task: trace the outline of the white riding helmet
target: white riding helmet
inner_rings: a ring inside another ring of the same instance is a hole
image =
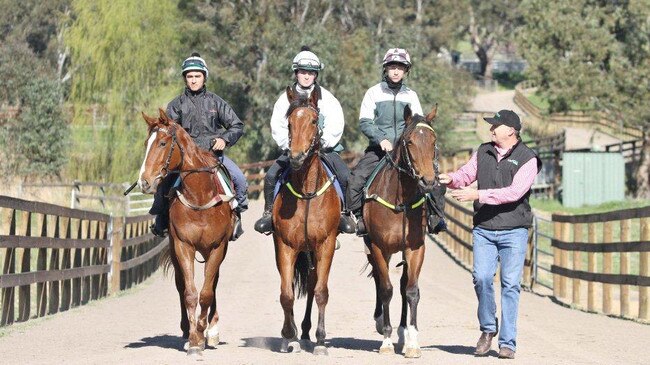
[[[292,62],[292,70],[295,71],[300,69],[303,70],[319,72],[324,68],[324,64],[322,64],[317,56],[312,52],[308,50],[303,50],[297,54],[294,58]]]
[[[405,65],[408,70],[411,66],[411,60],[409,54],[405,49],[397,48],[390,48],[386,53],[383,59],[382,66],[384,67],[390,63],[399,63]]]
[[[206,80],[209,73],[205,59],[201,58],[199,54],[195,52],[191,54],[191,56],[183,61],[181,68],[182,68],[182,74],[184,77],[186,73],[190,71],[198,71],[203,72]]]

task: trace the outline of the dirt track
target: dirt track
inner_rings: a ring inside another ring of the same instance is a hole
[[[329,357],[315,357],[308,350],[298,354],[279,353],[282,312],[279,300],[279,276],[275,268],[271,238],[254,233],[251,225],[261,212],[261,202],[254,202],[251,210],[245,214],[245,236],[231,246],[222,270],[218,291],[221,343],[216,349],[206,348],[201,360],[206,363],[245,364],[301,364],[308,363],[337,364],[413,364],[417,363],[472,364],[502,363],[496,357],[496,340],[489,358],[475,358],[471,353],[479,334],[475,313],[476,305],[470,273],[459,267],[433,242],[427,242],[427,253],[420,282],[421,296],[419,315],[420,343],[423,351],[421,359],[409,360],[398,354],[385,356],[377,353],[381,338],[375,331],[372,316],[374,293],[372,281],[358,272],[365,261],[361,239],[348,235],[340,236],[342,247],[336,253],[330,281],[330,295],[326,323]],[[11,327],[0,338],[1,364],[174,364],[196,362],[185,355],[179,328],[179,304],[172,280],[158,273],[141,285],[117,297],[101,300],[67,312]],[[528,364],[647,364],[650,360],[647,350],[650,326],[569,309],[555,304],[548,298],[525,292],[521,296],[517,362]],[[393,326],[398,325],[399,298],[394,297],[392,309]],[[303,298],[297,302],[296,315],[302,317],[304,303]],[[399,272],[394,269],[394,284]]]

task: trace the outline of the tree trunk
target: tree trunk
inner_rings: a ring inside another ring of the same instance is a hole
[[[636,183],[637,181],[636,197],[640,199],[650,199],[650,133],[646,132],[644,134],[641,156],[640,154],[640,159],[636,173]]]

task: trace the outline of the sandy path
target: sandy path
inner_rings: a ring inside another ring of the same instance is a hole
[[[341,236],[342,248],[336,252],[330,283],[330,296],[326,323],[329,357],[314,357],[308,350],[298,354],[279,353],[282,312],[279,301],[279,276],[276,272],[271,238],[254,233],[251,225],[261,212],[261,202],[254,202],[252,208],[245,216],[246,235],[231,247],[223,267],[218,290],[218,305],[220,316],[221,343],[217,349],[206,349],[201,361],[212,364],[302,364],[309,362],[328,364],[412,364],[416,363],[473,364],[497,363],[496,347],[489,358],[476,358],[470,355],[479,334],[475,317],[476,305],[470,273],[459,267],[433,242],[427,243],[427,253],[420,281],[421,297],[419,316],[420,338],[423,354],[420,360],[408,360],[399,355],[380,356],[377,352],[382,337],[375,333],[372,318],[374,292],[371,280],[358,273],[365,260],[361,240],[349,235]],[[172,280],[158,273],[138,287],[115,297],[102,300],[63,313],[11,327],[0,338],[1,364],[107,364],[174,364],[192,362],[182,350],[183,341],[180,337],[178,299]],[[517,359],[519,363],[558,364],[575,364],[648,363],[647,342],[650,337],[650,326],[569,309],[555,304],[548,298],[524,292],[521,301]],[[393,325],[398,323],[399,299],[394,297],[392,309]],[[304,298],[296,304],[296,313],[302,317]],[[393,268],[395,283],[399,272]]]

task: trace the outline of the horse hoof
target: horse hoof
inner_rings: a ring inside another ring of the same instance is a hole
[[[207,337],[207,345],[211,347],[217,347],[220,342],[220,339],[218,334],[213,336]]]
[[[295,340],[291,340],[291,341],[284,339],[283,341],[282,352],[289,353],[297,353],[301,352],[301,347],[299,342]]]
[[[316,355],[322,355],[326,356],[328,355],[328,351],[326,347],[324,346],[315,346],[313,354]]]
[[[215,326],[207,331],[206,335],[207,345],[213,347],[217,347],[220,341],[218,328]]]
[[[197,347],[189,347],[189,349],[187,351],[187,355],[190,356],[202,356],[203,352],[203,350],[201,347],[195,346]]]
[[[185,342],[183,347],[184,351],[188,351],[190,347],[189,342],[188,340],[187,342]]]
[[[395,354],[394,346],[393,345],[390,339],[391,338],[385,338],[382,343],[382,345],[379,350],[380,355],[381,354]]]
[[[405,357],[408,358],[420,358],[421,356],[421,349],[419,348],[407,348],[404,354]]]

